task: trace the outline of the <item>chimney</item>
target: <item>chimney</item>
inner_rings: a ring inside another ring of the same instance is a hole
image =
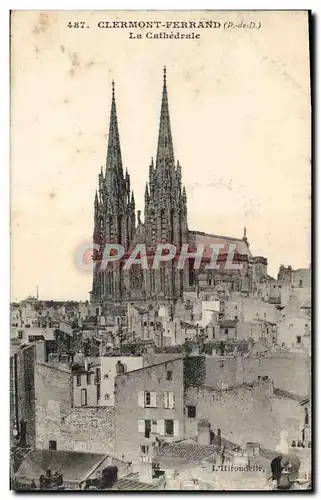
[[[144,483],[151,484],[153,483],[153,474],[152,461],[152,457],[148,456],[141,456],[139,464],[139,481]]]
[[[210,436],[211,428],[211,423],[204,419],[205,420],[200,420],[197,424],[197,441],[199,444],[206,445],[210,445],[211,443],[211,434]]]

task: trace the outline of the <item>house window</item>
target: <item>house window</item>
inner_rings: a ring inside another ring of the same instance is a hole
[[[51,440],[49,442],[49,450],[57,450],[57,441]]]
[[[87,404],[87,389],[81,389],[81,406],[86,406]]]
[[[140,450],[142,455],[148,455],[149,453],[149,446],[140,446]]]
[[[228,335],[229,331],[228,332],[228,328],[225,328],[225,335]]]
[[[166,374],[166,380],[171,381],[172,381],[172,371],[167,371]]]
[[[150,406],[151,404],[151,393],[149,392],[145,392],[145,406]]]
[[[238,320],[238,316],[236,314],[235,319],[236,320]]]
[[[174,421],[172,420],[165,420],[165,436],[173,436],[174,434]]]
[[[187,417],[190,418],[196,418],[196,407],[194,406],[187,406]]]
[[[163,393],[163,398],[164,408],[167,409],[173,409],[174,407],[174,393],[172,392],[167,391]]]
[[[149,438],[151,433],[151,420],[145,420],[145,428],[144,432],[145,434],[145,438]]]
[[[122,363],[119,360],[116,365],[116,373],[118,374],[122,374],[126,372],[127,371],[126,369],[126,365]]]
[[[76,377],[77,381],[77,386],[81,386],[81,375],[79,374],[78,373]]]
[[[144,395],[144,406],[147,407],[157,407],[157,396],[156,392],[152,392],[146,391]]]
[[[101,387],[99,383],[97,386],[97,399],[98,401],[101,397]]]
[[[154,322],[151,321],[150,324],[151,328],[152,327],[154,326]]]
[[[105,396],[105,400],[109,400],[110,398],[110,394],[105,394],[104,398]]]
[[[91,373],[87,373],[87,385],[91,385],[92,382],[91,377],[92,374]]]
[[[303,282],[301,279],[299,282],[299,287],[303,287]]]
[[[301,336],[297,336],[297,338],[296,336],[297,344],[301,344]]]

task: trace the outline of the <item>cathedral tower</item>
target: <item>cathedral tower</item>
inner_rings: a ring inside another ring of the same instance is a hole
[[[158,243],[169,243],[175,246],[178,254],[182,244],[188,242],[187,209],[186,190],[182,187],[181,168],[179,162],[175,165],[173,142],[171,128],[166,75],[166,68],[164,68],[163,77],[163,85],[156,162],[152,159],[149,169],[149,181],[146,185],[145,192],[145,227],[147,244],[148,248],[155,248]],[[180,294],[183,287],[183,272],[176,269],[172,261],[164,266],[152,276],[150,293],[169,298],[174,298]]]
[[[100,261],[106,244],[114,243],[122,245],[126,251],[129,247],[135,232],[135,202],[133,193],[130,189],[130,177],[127,171],[124,176],[116,108],[115,89],[114,82],[112,82],[112,97],[105,174],[102,167],[99,175],[98,190],[95,195],[94,208],[94,227],[93,240],[95,244],[100,246],[100,251],[95,251],[93,260]],[[121,300],[123,292],[121,262],[114,262],[112,268],[110,264],[106,270],[98,269],[94,270],[92,299],[96,301]]]

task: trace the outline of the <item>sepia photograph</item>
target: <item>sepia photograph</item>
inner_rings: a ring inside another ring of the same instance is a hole
[[[10,17],[10,446],[10,489],[14,491],[166,492],[177,491],[312,491],[312,346],[311,189],[311,11],[127,10],[114,11],[12,10]]]

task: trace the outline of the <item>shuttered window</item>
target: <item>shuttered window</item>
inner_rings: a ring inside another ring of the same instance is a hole
[[[158,431],[159,435],[164,436],[166,436],[171,437],[169,436],[178,437],[179,435],[179,421],[177,420],[171,420],[168,419],[164,420],[159,420],[158,423]]]
[[[138,391],[138,406],[141,407],[150,408],[154,408],[158,407],[157,394],[156,392],[146,391]]]
[[[143,420],[139,420],[137,421],[138,425],[138,432],[140,433],[144,433],[145,431],[145,421]]]
[[[175,405],[174,400],[174,393],[168,391],[163,393],[163,404],[165,409],[174,409]]]

